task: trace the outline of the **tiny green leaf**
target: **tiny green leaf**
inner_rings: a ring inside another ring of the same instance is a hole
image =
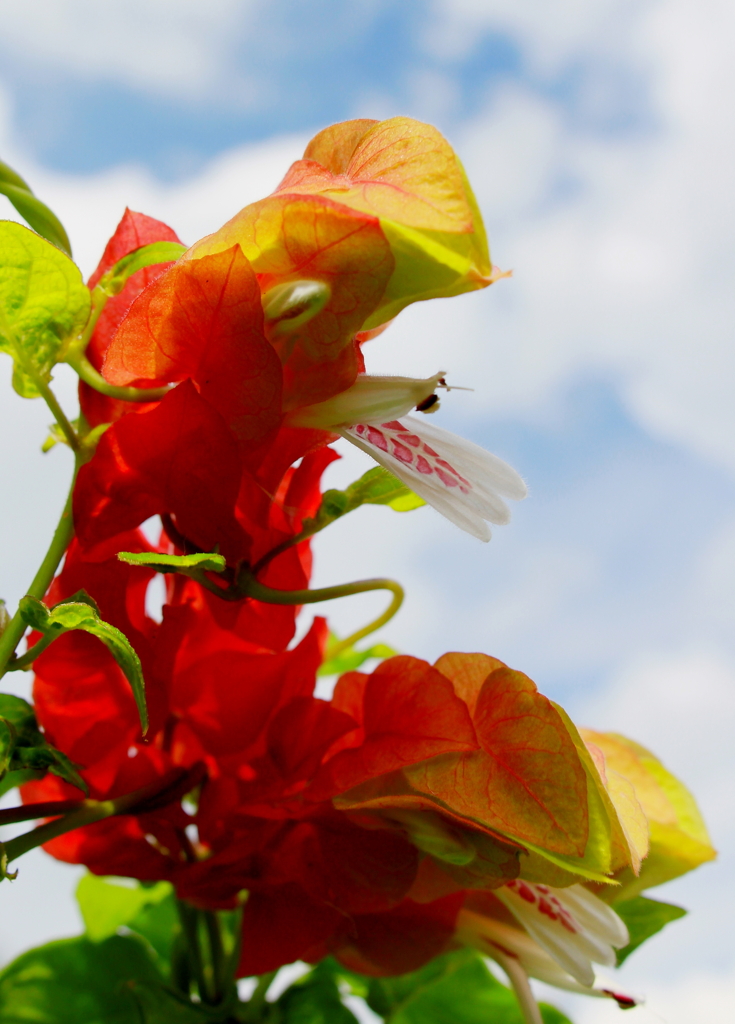
[[[613,904],[614,909],[624,921],[630,934],[630,944],[617,952],[618,965],[622,964],[632,952],[669,923],[686,915],[688,911],[678,906],[640,896],[632,899],[618,902]]]
[[[347,488],[346,492],[350,511],[362,504],[385,504],[395,508],[397,502],[399,506],[396,510],[404,511],[426,504],[423,500],[416,495],[399,480],[382,467],[374,467]],[[400,501],[405,501],[406,507],[400,508]]]
[[[27,182],[4,162],[0,161],[0,194],[5,194],[14,207],[36,232],[71,256],[71,246],[65,229],[53,212],[35,196]]]
[[[196,568],[209,571],[221,572],[226,568],[226,561],[224,557],[216,553],[198,553],[182,556],[146,552],[142,553],[124,552],[117,553],[118,559],[128,564],[150,567],[161,573],[174,572]]]
[[[128,279],[136,272],[150,266],[177,261],[188,248],[182,244],[168,241],[158,241],[142,247],[125,256],[108,271],[100,282],[102,289],[112,295],[118,294],[123,288]]]
[[[330,657],[330,648],[340,641],[331,633],[327,647],[326,659],[319,669],[317,675],[322,676],[334,675],[356,670],[368,660],[373,658],[382,659],[394,656],[399,652],[384,644],[380,643],[363,650],[358,650],[351,646],[343,650],[335,657]]]
[[[364,504],[377,504],[388,505],[396,511],[408,511],[426,504],[424,500],[414,493],[383,467],[374,467],[343,491],[331,489],[324,492],[321,504],[314,518],[304,522],[304,531],[309,535],[319,531],[338,518],[354,510]]]
[[[76,896],[85,926],[88,938],[94,942],[100,942],[117,933],[119,928],[130,924],[147,906],[159,904],[170,896],[172,888],[169,882],[159,882],[149,887],[117,884],[89,873],[81,879],[77,887]]]
[[[83,328],[90,313],[90,294],[83,281],[80,270],[65,253],[29,229],[15,222],[1,221],[0,226],[0,349],[9,353],[14,361],[14,388],[24,397],[37,397],[40,393],[38,385],[49,381],[52,366],[63,359],[66,347]]]
[[[5,1024],[141,1024],[141,1018],[131,991],[136,984],[160,985],[162,979],[151,956],[143,943],[133,936],[113,936],[100,943],[94,943],[85,937],[57,941],[26,952],[10,964],[0,975],[0,1020]]]

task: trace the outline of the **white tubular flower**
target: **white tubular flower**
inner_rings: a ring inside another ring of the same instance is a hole
[[[515,880],[496,890],[495,894],[529,934],[569,974],[583,986],[592,986],[594,982],[593,962],[613,968],[616,962],[614,948],[621,948],[628,944],[629,936],[625,924],[609,906],[580,885],[575,885],[561,889]]]
[[[432,411],[438,407],[438,399],[435,392],[438,387],[447,389],[443,370],[428,379],[418,379],[394,376],[360,375],[351,387],[324,402],[305,407],[289,415],[288,420],[290,425],[295,426],[337,430],[354,426],[358,423],[377,423],[402,417],[415,408],[428,403]]]
[[[608,989],[594,987],[594,962],[611,967],[615,965],[614,947],[627,945],[629,938],[625,925],[613,910],[578,884],[562,890],[517,880],[494,890],[493,894],[511,913],[518,923],[514,924],[488,913],[466,908],[460,912],[457,923],[458,938],[496,959],[502,966],[509,956],[519,963],[527,975],[558,988],[589,995],[614,999],[626,1009],[636,1005],[635,999]]]
[[[502,525],[509,521],[510,511],[502,498],[521,499],[527,494],[526,485],[516,471],[502,460],[476,445],[419,418],[405,415],[413,407],[428,412],[437,408],[436,387],[447,387],[441,372],[425,380],[395,377],[360,376],[353,386],[330,400],[299,410],[288,417],[289,425],[334,430],[367,453],[454,524],[482,541],[488,541],[492,535],[486,522]]]

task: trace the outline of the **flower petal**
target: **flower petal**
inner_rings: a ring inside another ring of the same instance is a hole
[[[501,525],[510,521],[510,511],[500,495],[518,500],[526,496],[526,486],[515,470],[502,460],[473,443],[415,417],[407,417],[377,425],[362,423],[339,431],[345,438],[370,455],[457,526],[481,540],[488,541],[491,535],[485,521]]]
[[[594,982],[593,962],[612,967],[616,961],[613,946],[625,946],[628,941],[627,929],[615,913],[599,899],[579,885],[558,889],[516,880],[497,890],[495,894],[536,941],[570,974],[582,985],[592,986]]]

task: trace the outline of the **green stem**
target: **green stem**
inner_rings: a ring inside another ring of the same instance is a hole
[[[39,376],[34,375],[34,382],[49,408],[53,414],[58,424],[65,436],[69,445],[75,454],[79,454],[81,450],[81,444],[80,439],[65,414],[53,392],[45,381]]]
[[[89,799],[77,802],[74,811],[8,841],[5,845],[8,863],[35,848],[70,831],[116,815],[131,813],[136,806],[166,791],[160,779],[145,787],[111,800],[100,801]]]
[[[206,981],[204,967],[199,938],[198,919],[199,914],[198,910],[182,900],[176,900],[177,907],[189,954],[190,964],[197,987],[199,995],[203,1002],[211,1005],[210,993]]]
[[[168,385],[161,387],[148,389],[113,385],[107,382],[103,376],[94,367],[83,352],[74,350],[66,356],[66,361],[75,371],[82,380],[97,391],[112,398],[126,401],[143,403],[156,401],[164,397],[170,389]]]
[[[224,997],[227,980],[225,974],[227,964],[222,939],[219,921],[215,912],[211,911],[203,911],[203,918],[209,942],[210,952],[210,960],[212,971],[212,991],[213,1001],[215,1005],[221,1002]]]
[[[266,996],[269,988],[276,976],[277,971],[272,971],[259,977],[256,987],[246,1005],[245,1011],[241,1015],[246,1022],[254,1022],[260,1019],[262,1010],[266,1000]]]
[[[31,596],[42,599],[46,593],[60,562],[64,555],[73,536],[72,498],[76,473],[76,467],[74,477],[66,503],[48,550],[27,592]],[[0,637],[0,678],[5,674],[9,662],[26,630],[26,624],[18,610]]]
[[[268,587],[256,580],[251,576],[247,576],[242,584],[248,596],[266,603],[292,605],[309,604],[377,590],[388,590],[393,596],[387,609],[377,618],[364,627],[342,640],[330,650],[330,656],[334,657],[358,641],[386,624],[397,613],[405,597],[403,588],[395,581],[385,578],[370,579],[331,587],[287,592]]]
[[[56,639],[58,634],[54,633],[49,633],[44,635],[41,639],[21,656],[16,658],[11,658],[7,666],[6,671],[15,671],[24,670],[30,667],[35,659]]]
[[[336,656],[359,640],[372,633],[390,621],[400,608],[405,596],[403,588],[395,581],[385,578],[370,579],[326,588],[284,591],[268,587],[255,579],[252,570],[241,569],[236,584],[230,587],[222,587],[208,577],[204,571],[195,569],[181,570],[211,592],[225,600],[236,601],[249,597],[264,603],[284,605],[301,605],[322,602],[356,594],[379,590],[387,590],[393,594],[389,607],[379,616],[364,627],[340,641],[330,649],[330,657]]]
[[[98,320],[108,301],[111,295],[98,285],[92,290],[91,297],[91,304],[90,315],[83,331],[70,348],[69,352],[84,354],[90,342]]]

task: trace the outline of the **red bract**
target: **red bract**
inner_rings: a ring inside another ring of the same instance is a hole
[[[141,742],[135,706],[120,672],[105,648],[92,638],[69,633],[38,658],[35,694],[39,718],[50,741],[79,762],[94,798],[112,798],[159,781],[163,788],[174,770],[202,771],[192,818],[175,799],[59,837],[48,846],[57,857],[87,864],[95,873],[171,879],[181,897],[210,908],[233,907],[243,889],[250,894],[244,909],[243,975],[270,970],[294,959],[334,953],[350,966],[372,973],[395,973],[416,967],[447,946],[467,887],[491,889],[517,878],[527,842],[574,858],[583,855],[588,829],[584,771],[562,719],[526,677],[483,655],[447,655],[435,667],[406,655],[387,660],[371,676],[352,672],[341,679],[331,703],[313,697],[326,629],[320,618],[296,648],[266,647],[268,617],[282,611],[264,606],[256,617],[249,601],[233,608],[183,577],[171,577],[161,624],[144,615],[145,587],[150,574],[113,560],[89,562],[76,544],[54,589],[54,600],[83,587],[97,600],[106,619],[126,631],[142,656],[151,711],[149,742]],[[26,800],[72,795],[71,787],[51,778],[26,786]],[[292,471],[289,492],[313,505],[314,480]],[[124,537],[128,547],[146,548],[140,533]],[[186,832],[189,824],[197,826],[196,841]],[[145,418],[132,415],[118,425]]]
[[[93,290],[102,276],[123,258],[140,247],[159,241],[181,242],[175,232],[165,224],[148,216],[127,210],[106,247],[100,263],[88,281],[88,287]],[[166,270],[170,264],[161,264],[139,270],[130,277],[121,293],[109,298],[98,320],[86,354],[93,366],[100,371],[112,338],[134,299]],[[107,397],[80,381],[79,395],[82,412],[92,427],[115,420],[135,408],[131,403]]]

